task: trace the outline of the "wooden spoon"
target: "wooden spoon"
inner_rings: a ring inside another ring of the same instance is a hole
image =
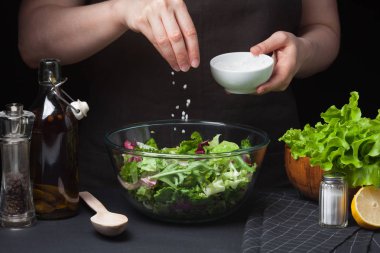
[[[121,234],[125,229],[128,219],[125,215],[108,211],[100,201],[95,198],[92,194],[86,191],[79,192],[79,196],[86,202],[88,206],[92,208],[97,213],[90,218],[92,224],[96,231],[106,236],[115,236]]]

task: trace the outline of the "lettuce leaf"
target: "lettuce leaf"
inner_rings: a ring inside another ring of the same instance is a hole
[[[126,183],[133,186],[128,188],[131,197],[154,213],[166,214],[169,218],[173,216],[182,217],[208,217],[213,214],[223,213],[242,199],[256,170],[256,164],[251,162],[251,153],[227,156],[202,158],[202,156],[190,159],[164,158],[144,156],[135,156],[128,154],[123,155],[124,163],[120,172],[120,178]],[[204,140],[200,133],[195,131],[191,134],[190,139],[180,142],[178,146],[159,148],[155,140],[151,139],[144,143],[136,143],[135,150],[160,153],[181,154],[196,154],[201,148],[205,155],[232,151],[252,146],[248,139],[241,140],[241,147],[236,143],[225,140],[220,140],[221,134],[217,134],[210,140]]]
[[[357,91],[351,91],[349,102],[340,109],[333,105],[320,115],[324,122],[318,122],[314,127],[306,124],[303,129],[290,129],[278,140],[285,142],[291,149],[292,155],[294,159],[305,156],[310,157],[310,162],[313,166],[317,165],[326,171],[337,171],[344,172],[347,176],[348,183],[352,187],[367,185],[371,185],[380,186],[380,110],[378,110],[378,115],[374,119],[363,117],[360,109],[358,105],[359,95]]]

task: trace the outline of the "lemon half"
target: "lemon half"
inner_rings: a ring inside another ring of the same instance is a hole
[[[362,186],[355,195],[351,203],[351,212],[353,217],[359,226],[364,228],[373,230],[380,228],[380,188],[373,186]]]

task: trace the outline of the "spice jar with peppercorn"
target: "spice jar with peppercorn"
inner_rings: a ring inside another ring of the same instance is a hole
[[[32,226],[35,222],[35,213],[30,178],[29,158],[31,134],[35,115],[31,112],[23,110],[23,105],[18,103],[6,104],[6,110],[0,112],[0,138],[2,174],[0,197],[0,224],[2,227],[17,228]]]

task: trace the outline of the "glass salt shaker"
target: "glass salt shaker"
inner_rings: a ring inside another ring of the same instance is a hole
[[[334,172],[328,172],[323,174],[322,180],[320,184],[319,205],[319,209],[320,213],[319,218],[319,222],[320,226],[328,228],[345,228],[348,224],[348,186],[343,173]]]
[[[23,110],[23,104],[13,103],[5,106],[6,110],[0,112],[0,140],[2,164],[2,175],[0,197],[0,224],[2,227],[17,228],[32,226],[36,221],[30,176],[29,158],[31,135],[34,122],[35,116],[32,112]]]

